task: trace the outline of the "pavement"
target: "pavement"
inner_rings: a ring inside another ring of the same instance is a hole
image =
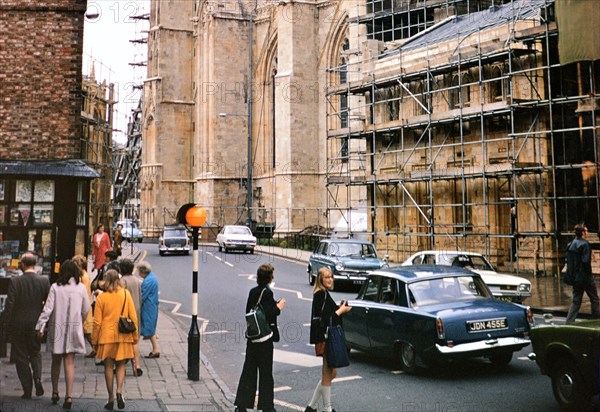
[[[234,396],[217,375],[208,360],[201,353],[199,382],[187,378],[187,329],[183,323],[165,311],[160,311],[158,320],[157,333],[159,337],[160,358],[151,359],[141,358],[142,377],[133,376],[131,367],[127,365],[124,395],[127,411],[233,411]],[[50,372],[51,356],[42,346],[44,396],[26,400],[21,399],[22,391],[14,365],[9,362],[9,358],[0,358],[0,411],[60,411],[64,395],[64,374],[62,370],[59,384],[61,399],[58,405],[52,405]],[[72,411],[102,411],[107,399],[107,395],[102,366],[95,365],[95,360],[76,355],[75,366],[75,380]],[[565,316],[571,301],[571,288],[561,284],[558,279],[551,277],[522,276],[532,281],[532,296],[524,303],[531,306],[538,313],[552,313],[556,316]],[[267,246],[261,246],[259,252],[276,256],[303,263],[307,262],[311,252]],[[139,345],[142,356],[152,351],[150,341],[141,340]],[[582,318],[591,316],[590,304],[586,297],[580,313]],[[144,257],[143,251],[134,249],[125,256],[137,261]],[[234,381],[229,385],[236,386]]]

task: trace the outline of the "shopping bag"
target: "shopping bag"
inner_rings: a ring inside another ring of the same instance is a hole
[[[264,290],[263,289],[256,305],[245,315],[246,323],[246,337],[253,343],[265,342],[272,337],[273,333],[267,320],[263,309],[260,304]]]
[[[333,325],[330,318],[325,349],[325,355],[329,368],[340,368],[349,366],[349,358],[342,325]]]

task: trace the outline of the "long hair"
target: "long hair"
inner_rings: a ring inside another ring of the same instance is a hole
[[[77,265],[79,266],[81,270],[86,271],[87,271],[88,263],[88,261],[86,257],[82,255],[75,255],[71,260]]]
[[[82,273],[80,267],[76,263],[71,260],[67,259],[61,264],[58,275],[57,284],[61,286],[68,284],[70,278],[74,278],[77,285],[80,282],[81,274]]]
[[[113,269],[109,269],[104,273],[103,280],[105,281],[104,292],[112,292],[116,291],[121,288],[121,284],[118,272]]]
[[[315,283],[313,289],[313,295],[320,291],[324,291],[328,290],[324,285],[323,282],[323,277],[327,274],[333,275],[332,274],[331,270],[327,267],[321,267],[318,272],[317,275]],[[333,290],[333,286],[329,289],[329,290]]]

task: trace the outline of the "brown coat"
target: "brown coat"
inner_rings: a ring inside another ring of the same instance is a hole
[[[118,324],[125,296],[127,296],[125,306],[123,310],[123,316],[129,316],[135,324],[138,331],[139,329],[138,319],[133,300],[131,294],[120,286],[115,292],[103,292],[97,297],[94,312],[94,322],[92,334],[92,345],[115,343],[136,343],[138,339],[138,333],[126,334],[119,333],[118,328]]]

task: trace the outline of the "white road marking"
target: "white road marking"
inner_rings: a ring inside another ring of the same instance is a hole
[[[286,402],[278,400],[275,399],[274,402],[276,405],[284,407],[287,410],[305,411],[305,407],[304,406],[300,406]]]
[[[274,388],[274,392],[278,392],[287,391],[291,390],[292,388],[288,386],[284,386],[280,387]]]
[[[354,375],[352,376],[347,376],[339,378],[335,378],[334,381],[336,383],[348,381],[357,380],[362,379],[362,377],[358,375]]]
[[[276,362],[299,366],[308,367],[313,367],[322,366],[322,359],[313,355],[309,355],[301,353],[285,351],[277,349],[274,349],[273,357],[273,361]]]
[[[310,297],[304,297],[302,293],[302,292],[290,289],[274,287],[275,286],[271,286],[271,289],[296,294],[296,296],[299,300],[312,301],[312,296]]]
[[[173,310],[172,308],[171,313],[173,313],[177,314],[181,305],[179,302],[164,300],[162,299],[158,301],[161,302],[168,304],[174,305]]]

